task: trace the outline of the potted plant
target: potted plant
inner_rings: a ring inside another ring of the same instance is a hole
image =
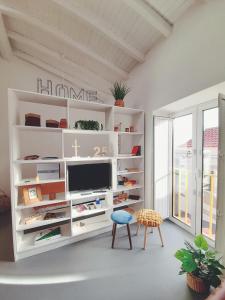
[[[125,107],[124,106],[124,97],[128,94],[130,90],[126,85],[126,84],[119,82],[115,82],[113,86],[110,90],[115,100],[115,106]]]
[[[220,262],[221,258],[217,259],[216,256],[216,252],[209,250],[208,244],[206,240],[202,235],[197,235],[194,240],[195,247],[190,243],[186,241],[185,244],[186,248],[182,248],[175,253],[175,257],[181,262],[181,269],[179,275],[186,273],[187,275],[187,285],[194,291],[199,293],[203,293],[209,291],[210,286],[216,287],[220,285],[221,281],[220,276],[222,275],[222,271],[224,267]]]

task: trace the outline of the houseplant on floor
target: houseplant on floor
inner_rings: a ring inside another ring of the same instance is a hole
[[[216,252],[209,250],[208,244],[206,240],[203,235],[197,235],[194,240],[195,247],[190,243],[186,241],[185,244],[186,248],[179,249],[175,254],[175,256],[181,263],[181,269],[179,273],[180,275],[186,273],[187,275],[187,285],[194,291],[199,293],[203,293],[209,291],[210,286],[216,287],[220,285],[221,281],[220,276],[222,275],[222,271],[224,267],[220,262],[221,258],[217,259],[216,256]]]
[[[113,86],[110,90],[115,100],[115,104],[113,105],[117,106],[124,107],[124,99],[126,95],[130,92],[130,90],[126,85],[126,84],[119,82],[115,82]]]

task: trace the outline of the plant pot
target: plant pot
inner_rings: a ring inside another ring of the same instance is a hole
[[[187,273],[187,284],[189,287],[190,288],[194,291],[198,293],[205,293],[209,291],[209,286],[201,279],[197,277],[190,273]]]
[[[124,107],[124,100],[122,99],[118,99],[116,100],[115,101],[115,105],[114,103],[115,106]]]

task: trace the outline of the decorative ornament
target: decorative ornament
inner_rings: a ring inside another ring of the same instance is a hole
[[[77,140],[76,138],[74,141],[74,145],[72,145],[72,148],[74,148],[74,156],[77,157],[78,155],[78,148],[80,148],[80,145],[78,145]]]

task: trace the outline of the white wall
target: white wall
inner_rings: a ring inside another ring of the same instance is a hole
[[[225,20],[224,14],[225,10],[225,0],[203,0],[196,1],[196,5],[189,10],[176,24],[171,35],[166,39],[161,41],[148,55],[146,62],[133,70],[127,83],[131,87],[132,91],[128,99],[130,105],[138,106],[143,105],[146,111],[146,177],[146,186],[150,187],[152,167],[151,159],[152,127],[152,111],[184,97],[216,84],[225,80],[225,40],[224,36]],[[147,188],[145,193],[150,206],[151,204],[151,189]]]
[[[12,88],[37,92],[37,78],[39,77],[43,79],[43,85],[47,79],[51,79],[54,85],[58,83],[62,83],[62,79],[57,77],[38,68],[30,64],[15,58],[10,62],[8,62],[0,58],[0,187],[8,194],[10,189],[9,170],[9,163],[8,130],[8,88]],[[66,85],[74,87],[75,86],[70,83],[65,82]]]

